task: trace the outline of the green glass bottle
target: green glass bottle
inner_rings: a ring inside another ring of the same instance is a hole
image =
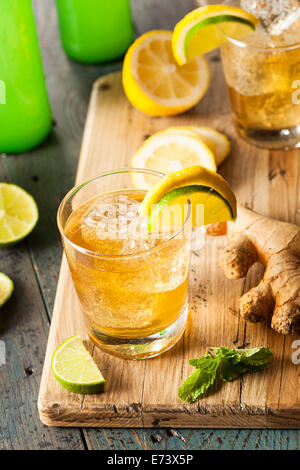
[[[17,153],[26,151],[38,145],[50,131],[52,119],[46,87],[31,0],[0,0],[0,16],[1,20],[0,37],[0,153]]]
[[[71,58],[84,63],[94,64],[113,60],[122,56],[126,51],[132,42],[134,37],[134,33],[131,15],[130,0],[56,0],[61,39],[65,51]]]

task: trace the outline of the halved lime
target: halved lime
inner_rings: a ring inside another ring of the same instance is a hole
[[[173,33],[172,42],[173,52],[178,64],[182,65],[198,56],[210,51],[217,47],[226,40],[226,35],[237,39],[246,35],[253,31],[259,20],[252,15],[241,8],[224,5],[207,5],[194,10],[189,13],[176,25]],[[224,34],[220,34],[222,30]]]
[[[1,272],[0,273],[0,307],[5,304],[12,294],[14,287],[13,281],[5,274]]]
[[[51,367],[53,373],[58,382],[67,390],[74,393],[85,394],[90,394],[104,392],[105,380],[92,357],[85,347],[79,335],[76,335],[69,338],[58,347],[52,356]]]
[[[33,197],[20,187],[16,185],[8,183],[0,183],[0,246],[5,246],[13,244],[21,240],[31,232],[35,226],[38,220],[38,209]]]

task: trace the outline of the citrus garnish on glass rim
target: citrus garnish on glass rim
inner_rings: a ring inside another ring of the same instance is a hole
[[[219,222],[236,220],[236,198],[229,185],[219,174],[201,166],[195,165],[183,169],[177,172],[171,173],[160,180],[149,190],[140,206],[139,212],[143,216],[148,216],[148,229],[151,231],[155,229],[157,218],[162,215],[163,210],[169,206],[175,203],[182,206],[187,203],[187,196],[192,206],[192,220],[195,227]],[[180,218],[184,217],[185,211],[183,206],[180,212]]]
[[[242,9],[237,7],[222,5],[208,5],[196,9],[187,14],[175,27],[173,34],[172,41],[173,54],[179,65],[183,65],[199,56],[216,48],[225,40],[225,34],[237,39],[246,35],[250,32],[254,30],[259,21],[256,17]],[[220,24],[222,29],[222,34],[220,31]]]

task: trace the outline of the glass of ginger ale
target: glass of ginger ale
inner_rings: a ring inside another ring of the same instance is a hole
[[[236,126],[241,136],[260,147],[271,149],[286,149],[300,146],[300,18],[278,34],[272,35],[260,27],[241,39],[237,40],[227,36],[221,47],[222,61]]]
[[[130,359],[142,359],[155,356],[171,348],[181,337],[185,329],[188,313],[188,283],[191,227],[190,206],[188,202],[180,224],[172,227],[168,223],[169,231],[164,227],[160,230],[149,232],[147,228],[147,218],[140,216],[138,210],[141,202],[146,194],[146,190],[133,188],[142,187],[144,182],[151,186],[157,182],[163,175],[153,171],[134,169],[123,169],[102,174],[72,189],[63,200],[58,211],[58,224],[73,281],[80,303],[88,334],[94,343],[108,353]]]

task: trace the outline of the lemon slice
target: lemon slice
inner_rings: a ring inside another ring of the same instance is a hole
[[[258,19],[249,13],[237,7],[221,5],[211,5],[198,8],[192,11],[188,14],[175,26],[172,41],[173,52],[178,64],[182,65],[209,51],[213,50],[226,40],[226,35],[237,39],[246,35],[255,29],[255,26],[259,23]]]
[[[209,67],[205,58],[199,57],[182,67],[178,66],[172,52],[172,31],[156,30],[144,34],[135,41],[128,50],[124,60],[122,76],[124,91],[131,104],[144,113],[154,116],[165,116],[179,114],[189,109],[199,102],[207,90],[209,83]]]
[[[236,199],[234,194],[228,184],[221,176],[214,172],[201,166],[193,166],[183,169],[177,172],[171,173],[156,183],[147,193],[139,209],[140,214],[144,216],[148,216],[148,226],[149,230],[153,229],[155,220],[162,212],[162,210],[175,202],[180,205],[186,204],[188,196],[192,206],[192,220],[194,226],[207,225],[212,223],[221,222],[229,220],[235,220],[236,216]],[[183,217],[186,212],[184,206],[181,213]]]
[[[171,172],[177,171],[185,167],[197,164],[205,167],[213,171],[217,169],[213,152],[203,140],[193,132],[175,132],[171,131],[159,132],[148,138],[142,146],[133,156],[131,162],[133,167],[139,168],[154,169],[166,174]],[[152,176],[145,173],[133,173],[134,184],[137,189],[149,189],[152,185]]]
[[[200,135],[202,139],[205,138],[213,142],[214,146],[214,153],[217,166],[219,166],[226,158],[229,154],[231,150],[231,145],[228,137],[224,134],[210,127],[206,126],[192,126],[191,129],[199,135]]]
[[[11,297],[14,287],[13,281],[5,274],[1,272],[0,273],[0,307],[5,304],[7,300]]]
[[[214,156],[215,158],[216,156],[216,146],[212,139],[205,135],[201,135],[200,133],[195,131],[196,128],[194,128],[191,126],[172,126],[156,133],[156,135],[159,134],[186,134],[198,137],[199,138],[207,145],[212,152]]]
[[[30,233],[36,224],[38,219],[38,209],[33,197],[17,185],[6,183],[0,183],[0,246],[6,246],[18,242]]]
[[[58,347],[52,356],[51,367],[53,374],[60,384],[69,391],[74,393],[87,394],[104,392],[105,380],[90,354],[84,346],[80,337],[77,335],[69,338]]]
[[[231,148],[230,142],[227,136],[221,132],[217,131],[213,128],[206,126],[173,126],[159,132],[162,133],[169,133],[167,134],[182,133],[195,134],[199,137],[206,143],[213,153],[215,158],[216,164],[218,166],[223,162],[230,152]],[[160,170],[158,167],[154,169]]]

